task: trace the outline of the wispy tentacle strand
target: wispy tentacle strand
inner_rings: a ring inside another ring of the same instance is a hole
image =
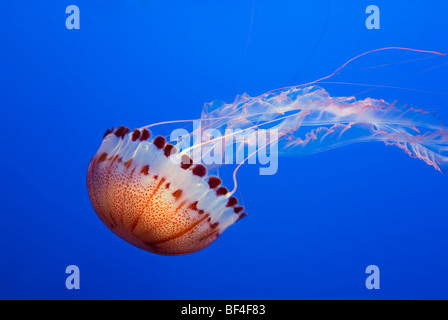
[[[222,131],[226,129],[243,130],[250,128],[277,129],[280,138],[279,143],[281,152],[287,154],[306,154],[318,152],[357,142],[381,141],[388,145],[395,145],[412,157],[420,159],[438,170],[448,163],[448,132],[440,121],[435,113],[370,98],[362,100],[357,100],[353,97],[332,97],[322,88],[316,86],[304,87],[292,87],[276,93],[269,93],[253,98],[245,94],[237,97],[233,103],[225,103],[221,101],[215,101],[205,105],[201,119],[204,128],[209,124],[214,128]],[[227,114],[232,114],[232,118],[225,118]]]

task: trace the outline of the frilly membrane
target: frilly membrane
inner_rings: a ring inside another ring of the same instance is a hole
[[[239,95],[232,104],[216,101],[205,104],[201,117],[202,131],[209,129],[216,129],[223,132],[227,129],[237,130],[260,129],[278,129],[278,149],[280,154],[310,154],[357,142],[381,141],[388,145],[395,145],[412,157],[420,159],[440,171],[448,162],[448,133],[434,112],[429,112],[374,99],[357,100],[353,97],[331,97],[329,93],[319,86],[309,86],[307,87],[294,87],[267,93],[257,97],[251,97],[247,94]]]

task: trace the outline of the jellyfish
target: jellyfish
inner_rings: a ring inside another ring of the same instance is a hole
[[[217,239],[227,228],[247,215],[235,195],[238,186],[236,175],[241,165],[260,155],[269,151],[271,155],[316,153],[356,142],[381,142],[388,146],[395,146],[411,157],[421,160],[440,172],[448,164],[448,131],[435,113],[378,99],[368,98],[359,100],[354,97],[334,97],[316,82],[326,77],[310,83],[273,90],[253,98],[247,94],[240,95],[232,102],[215,101],[205,104],[200,118],[191,120],[172,120],[131,130],[123,126],[107,130],[99,150],[89,163],[87,174],[87,187],[92,206],[102,222],[118,236],[137,247],[156,254],[172,256],[194,253],[207,247]],[[154,137],[151,131],[162,125],[194,121],[196,126],[191,133],[180,130],[180,134],[168,137],[158,135]],[[238,165],[233,173],[233,189],[227,188],[215,170],[229,162]],[[239,150],[246,150],[245,157],[239,157]],[[230,157],[225,151],[232,149]],[[234,139],[243,135],[244,139]]]

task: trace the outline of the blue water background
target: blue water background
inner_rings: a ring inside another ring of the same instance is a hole
[[[375,48],[397,46],[448,52],[446,13],[448,9],[447,1],[331,1],[242,1],[61,0],[57,1],[4,1],[0,18],[0,96],[2,136],[0,202],[0,298],[63,299],[331,299],[448,298],[448,244],[447,173],[441,174],[423,162],[409,157],[397,148],[378,143],[357,144],[310,156],[281,158],[278,173],[273,176],[259,176],[257,166],[245,166],[240,172],[241,196],[249,216],[231,227],[211,246],[195,254],[177,257],[158,256],[135,248],[117,237],[100,222],[92,208],[87,194],[85,177],[88,163],[99,147],[104,131],[111,126],[124,125],[133,128],[160,121],[198,117],[204,102],[220,99],[231,102],[241,92],[256,95],[281,86],[303,83],[327,75],[353,56]],[[439,92],[435,93],[400,89],[380,88],[356,96],[379,98],[437,112],[448,124],[448,94],[446,65],[419,73],[448,61],[446,57],[437,57],[361,71],[366,67],[431,56],[427,54],[389,51],[366,56],[352,65],[333,81],[379,84],[396,81],[390,85]],[[365,286],[365,268],[373,263],[381,269],[381,290],[367,290]],[[65,267],[72,264],[79,266],[81,273],[81,290],[65,289]],[[379,5],[381,12],[381,30],[367,30],[365,8],[370,4]],[[73,3],[81,9],[81,30],[67,30],[65,8]],[[329,84],[324,86],[333,96],[357,94],[368,87]]]

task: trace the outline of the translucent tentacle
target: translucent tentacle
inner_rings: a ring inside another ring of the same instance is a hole
[[[280,149],[283,154],[306,154],[318,152],[356,142],[381,141],[388,145],[395,145],[411,156],[422,160],[437,169],[448,163],[448,133],[437,117],[435,113],[416,109],[406,106],[401,107],[394,103],[369,98],[362,100],[357,100],[353,97],[332,97],[322,88],[314,86],[304,88],[292,87],[277,93],[269,93],[253,98],[245,94],[237,97],[233,103],[228,104],[221,101],[216,101],[206,105],[202,114],[202,123],[206,124],[213,119],[213,127],[223,132],[227,129],[240,130],[251,128],[276,129],[281,140]],[[231,113],[234,117],[230,119],[214,120]]]

